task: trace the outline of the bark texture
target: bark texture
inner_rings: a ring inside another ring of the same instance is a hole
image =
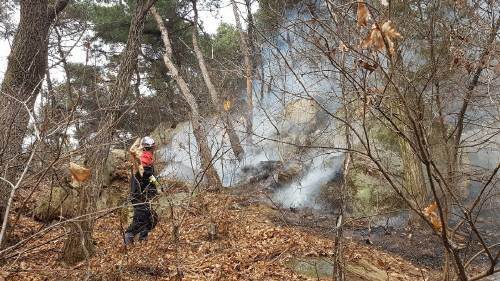
[[[210,149],[208,145],[206,132],[203,126],[197,103],[187,84],[179,72],[172,60],[172,49],[167,29],[161,17],[154,7],[152,9],[152,13],[160,31],[166,50],[163,56],[163,60],[171,75],[177,83],[184,98],[190,107],[191,113],[191,121],[194,133],[198,146],[200,156],[202,172],[205,172],[209,186],[212,189],[217,190],[222,186],[218,175],[212,164],[212,157]]]
[[[218,92],[213,84],[206,65],[205,60],[199,46],[198,41],[197,35],[198,31],[198,13],[196,5],[196,1],[193,1],[194,19],[193,30],[192,34],[193,48],[197,58],[202,74],[204,80],[209,92],[212,101],[217,111],[222,118],[230,141],[231,147],[235,155],[241,163],[244,155],[244,151],[239,138],[230,119],[229,113],[223,109],[221,101],[220,101]]]
[[[410,195],[410,196],[421,209],[425,208],[426,201],[429,195],[427,189],[424,177],[423,170],[421,162],[417,157],[408,142],[401,140],[399,143],[401,153],[401,157],[403,166],[403,184],[407,189]],[[416,223],[421,220],[417,215],[413,215],[411,219],[412,223]]]
[[[68,1],[59,1],[54,5],[49,5],[49,0],[20,0],[20,20],[8,60],[8,64],[0,90],[0,118],[2,122],[0,128],[0,175],[13,183],[21,171],[27,155],[22,155],[22,146],[29,120],[29,115],[27,109],[32,110],[47,68],[48,36],[50,26],[57,14],[64,9]],[[3,218],[10,191],[10,186],[4,183],[0,183],[0,217]]]
[[[130,83],[134,74],[137,64],[137,59],[140,49],[145,20],[150,7],[154,4],[155,0],[138,0],[129,31],[126,46],[121,55],[120,61],[120,65],[116,81],[110,92],[111,97],[107,106],[101,110],[107,110],[104,118],[100,120],[96,135],[87,146],[87,165],[95,170],[90,183],[82,186],[80,192],[79,204],[76,216],[82,216],[90,214],[96,210],[96,199],[97,189],[102,185],[106,161],[107,157],[109,153],[114,133],[114,128],[124,112],[121,105],[132,89]],[[71,233],[65,242],[64,246],[63,259],[70,264],[75,264],[95,254],[92,239],[93,222],[91,217],[83,217],[70,225],[71,229]]]

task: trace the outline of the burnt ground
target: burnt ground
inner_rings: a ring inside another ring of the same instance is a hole
[[[432,269],[437,269],[441,267],[443,249],[440,243],[439,238],[424,229],[414,229],[410,231],[403,229],[398,229],[391,227],[377,226],[369,228],[367,220],[360,220],[355,222],[349,223],[344,231],[344,238],[355,240],[372,246],[376,248],[399,256],[410,261],[416,265]],[[331,214],[323,214],[310,210],[294,210],[282,209],[279,216],[272,218],[277,224],[288,225],[293,225],[327,236],[331,238],[335,237],[335,227],[336,216]]]
[[[401,257],[418,266],[438,271],[442,266],[443,256],[443,247],[438,236],[432,233],[426,226],[406,227],[406,223],[400,221],[406,221],[407,213],[397,213],[391,217],[382,216],[375,220],[364,218],[349,222],[344,231],[344,237],[370,245],[376,248]],[[278,210],[270,219],[278,225],[294,226],[330,238],[335,238],[336,215],[330,212],[312,209],[296,209],[282,208],[270,200],[270,190],[256,184],[257,185],[248,186],[232,189],[232,193],[245,196],[245,200],[240,204],[249,205],[263,202]],[[492,216],[485,215],[482,219],[478,221],[478,226],[484,234],[488,244],[500,242],[500,223]],[[462,239],[458,242],[466,246],[471,245],[471,252],[480,249],[476,238],[472,235],[471,240]],[[477,259],[475,265],[485,264],[488,260],[484,256]],[[395,219],[399,221],[394,227],[388,222]],[[470,257],[472,253],[464,253]]]

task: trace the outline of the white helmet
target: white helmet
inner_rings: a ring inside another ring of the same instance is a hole
[[[155,147],[155,143],[154,139],[148,136],[147,136],[142,139],[141,144],[144,148],[150,148]]]

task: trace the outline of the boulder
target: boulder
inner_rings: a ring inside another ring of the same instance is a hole
[[[308,143],[308,136],[301,134],[295,135],[289,135],[281,139],[282,143],[278,143],[279,150],[281,157],[285,162],[297,160],[301,157],[304,150],[301,146],[306,146]]]
[[[290,183],[298,177],[302,172],[303,168],[303,164],[297,161],[291,161],[283,165],[278,169],[277,174],[277,179],[279,184],[286,184]]]
[[[281,157],[285,162],[292,160],[299,160],[308,151],[310,146],[334,146],[334,140],[340,136],[335,128],[330,128],[328,121],[330,119],[323,116],[326,114],[314,100],[306,99],[298,99],[287,104],[282,114],[281,134],[278,139],[283,143],[278,144]]]
[[[320,192],[317,201],[327,210],[336,210],[340,206],[341,198],[340,199],[341,194],[341,190],[343,182],[344,177],[343,176],[343,171],[339,169],[335,173],[326,183],[320,187]],[[344,193],[344,197],[345,195],[349,196],[348,194]]]
[[[104,209],[118,206],[126,202],[129,190],[129,181],[131,172],[130,167],[129,155],[127,151],[120,149],[112,149],[109,154],[105,165],[103,179],[103,183],[101,188],[99,191],[99,197],[97,203],[98,209]]]
[[[130,174],[130,165],[127,153],[124,149],[112,149],[109,154],[105,165],[103,185],[106,186],[110,186],[113,181],[117,180],[124,181],[128,181]]]
[[[381,212],[385,210],[391,210],[395,208],[399,208],[403,206],[401,200],[378,171],[377,167],[369,160],[363,157],[357,155],[353,155],[353,163],[346,180],[351,194],[353,198],[351,207],[356,214],[363,215],[368,215],[377,212]],[[387,151],[379,151],[379,156],[383,162],[387,161],[391,161],[396,174],[400,171],[401,161],[395,152]]]
[[[280,161],[261,161],[255,165],[244,166],[241,170],[242,183],[247,184],[252,184],[264,181],[268,179],[274,179],[274,176],[276,173],[284,164]]]
[[[129,193],[129,186],[128,182],[123,182],[119,183],[119,184],[115,182],[109,186],[104,187],[101,191],[97,204],[98,209],[103,209],[115,207],[119,206],[127,202],[127,200]]]
[[[34,216],[36,220],[43,222],[48,222],[62,218],[68,218],[74,215],[78,200],[78,193],[75,188],[69,187],[65,187],[55,186],[41,194],[36,202],[36,206],[34,210]]]
[[[284,120],[283,128],[285,133],[292,134],[302,133],[303,134],[307,134],[315,130],[318,125],[318,113],[320,112],[320,108],[314,100],[306,99],[298,99],[287,104],[283,112],[283,122]]]
[[[48,222],[62,218],[69,218],[74,216],[79,200],[78,199],[78,189],[82,183],[88,181],[91,175],[91,170],[73,162],[71,162],[57,167],[57,173],[60,180],[59,185],[44,189],[41,190],[36,198],[36,205],[33,211],[34,218],[43,222]]]

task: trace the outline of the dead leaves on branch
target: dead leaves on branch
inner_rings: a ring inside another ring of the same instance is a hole
[[[339,45],[339,47],[338,47],[341,52],[347,52],[349,51],[349,47],[343,42],[341,41]]]
[[[385,44],[383,40],[382,34],[381,30],[376,26],[378,25],[373,24],[370,32],[367,37],[363,39],[361,43],[361,47],[364,48],[372,48],[376,50],[379,50],[384,48]]]
[[[401,34],[397,31],[395,25],[392,21],[388,20],[381,25],[377,23],[372,24],[371,30],[366,37],[362,40],[361,44],[361,48],[372,48],[377,51],[387,48],[390,54],[393,55],[395,52],[395,40],[402,38]],[[357,3],[357,27],[368,27],[368,22],[371,18],[371,15],[366,3],[362,0]],[[381,3],[384,7],[388,5],[388,0],[382,0]]]
[[[382,31],[387,37],[391,39],[402,38],[401,34],[400,33],[396,31],[395,25],[389,20],[390,21],[386,21],[382,26]]]
[[[139,159],[142,153],[142,148],[140,142],[141,139],[139,138],[138,137],[129,149],[130,154],[136,159]]]
[[[395,52],[395,41],[402,38],[401,34],[396,30],[396,27],[392,21],[388,20],[380,26],[379,24],[373,24],[370,32],[366,38],[362,40],[361,45],[362,48],[372,48],[377,51],[387,48],[392,56]]]
[[[425,208],[423,212],[426,218],[429,219],[435,231],[440,232],[441,232],[442,228],[441,220],[440,219],[438,214],[437,213],[437,206],[436,202],[434,202],[429,205],[429,206]]]
[[[74,180],[75,180],[80,183],[88,180],[91,174],[91,173],[90,169],[86,168],[74,163],[70,163],[69,166],[69,170]]]
[[[358,61],[358,65],[369,71],[369,73],[371,73],[378,68],[379,65],[376,62],[372,63],[372,64],[363,60],[359,59]]]
[[[360,1],[358,2],[357,13],[357,23],[358,27],[367,26],[368,22],[368,21],[371,17],[370,13],[365,2],[364,1]]]

